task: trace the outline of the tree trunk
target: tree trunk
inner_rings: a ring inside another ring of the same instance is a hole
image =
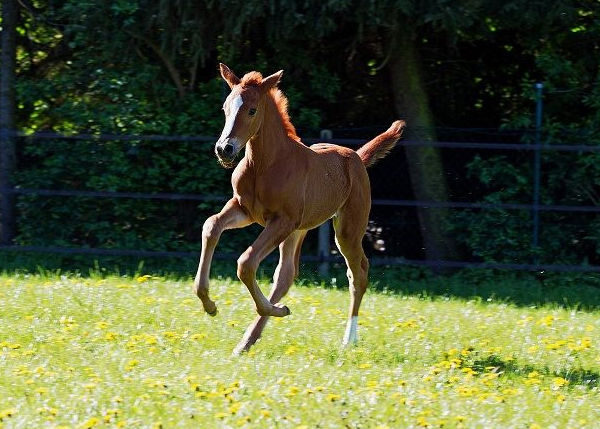
[[[14,140],[15,122],[15,98],[14,100],[16,48],[17,0],[2,0],[2,30],[0,34],[0,147],[0,244],[10,244],[14,236],[14,202],[11,178],[15,165],[15,144]]]
[[[410,31],[400,30],[391,40],[388,66],[391,74],[392,90],[396,111],[407,123],[405,139],[415,141],[436,141],[436,136],[434,124],[420,66],[420,59]],[[440,151],[434,147],[405,147],[409,173],[415,198],[420,201],[444,202],[448,200],[448,193]],[[448,231],[449,211],[443,208],[417,207],[426,259],[432,261],[457,260],[459,256],[455,243]]]

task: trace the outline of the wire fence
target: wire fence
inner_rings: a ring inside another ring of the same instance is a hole
[[[553,181],[561,179],[554,173],[566,165],[587,164],[600,153],[600,146],[581,143],[550,144],[514,142],[520,137],[515,134],[507,143],[483,141],[402,141],[400,146],[414,148],[434,148],[440,152],[448,185],[448,198],[443,201],[424,201],[415,199],[403,149],[397,149],[370,172],[373,191],[372,220],[367,234],[372,265],[413,266],[433,268],[490,268],[519,270],[600,272],[600,246],[595,228],[600,225],[600,206],[596,205],[593,198],[574,198]],[[53,240],[53,231],[47,231],[45,242],[20,238],[19,231],[27,228],[32,217],[20,219],[27,205],[38,199],[76,198],[94,201],[112,200],[155,201],[164,204],[188,202],[191,206],[195,232],[200,229],[203,219],[192,211],[199,204],[209,203],[212,209],[230,197],[224,192],[217,194],[113,190],[31,187],[20,184],[18,170],[11,186],[0,189],[0,198],[17,198],[16,220],[3,219],[3,222],[13,221],[17,227],[16,239],[0,246],[2,252],[41,252],[63,254],[130,256],[142,258],[157,257],[197,258],[199,249],[181,251],[158,249],[114,247],[111,243],[120,241],[113,237],[104,237],[102,241],[87,242],[85,236]],[[66,136],[53,133],[39,133],[34,135],[17,134],[18,146],[52,144],[56,142],[78,144],[150,143],[159,145],[191,143],[201,145],[205,150],[216,138],[208,136],[156,136],[89,134]],[[448,226],[455,235],[462,237],[457,246],[462,249],[461,258],[456,260],[428,260],[423,243],[423,226],[419,221],[418,210],[442,210],[446,210]],[[329,263],[339,263],[330,227],[325,225],[311,238],[303,255],[304,260],[321,264],[322,273],[326,271]],[[362,144],[365,140],[323,138],[303,140],[308,144],[325,141],[352,147]],[[501,170],[512,171],[519,184],[515,187],[509,176],[497,184],[486,182],[502,176]],[[216,253],[215,258],[227,259],[238,258],[239,252],[227,250]],[[190,249],[199,247],[199,234],[187,239]],[[94,150],[90,149],[88,162],[94,163]],[[63,220],[75,223],[77,215]],[[114,227],[115,238],[123,229]],[[123,147],[123,158],[130,148]],[[494,162],[504,163],[498,169]],[[563,193],[563,200],[555,196]]]

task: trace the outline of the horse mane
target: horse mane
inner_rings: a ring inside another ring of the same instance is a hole
[[[269,95],[273,101],[278,111],[284,127],[287,136],[293,140],[300,142],[300,139],[296,133],[296,130],[290,119],[288,112],[288,99],[279,88],[274,88],[270,90]],[[243,76],[240,83],[244,87],[254,86],[259,87],[263,79],[262,73],[252,71]]]
[[[286,133],[288,137],[294,140],[299,142],[300,140],[299,136],[296,134],[296,130],[294,126],[291,122],[288,112],[288,100],[281,90],[275,88],[270,91],[270,94],[277,108],[283,123]]]

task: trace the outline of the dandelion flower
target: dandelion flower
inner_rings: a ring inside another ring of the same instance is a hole
[[[82,428],[85,429],[90,429],[95,426],[102,422],[101,421],[99,418],[93,417],[92,417],[82,424]]]
[[[108,327],[109,325],[109,323],[105,321],[98,321],[100,322],[96,322],[95,326],[97,330],[102,330]]]
[[[286,355],[291,355],[298,351],[298,348],[296,346],[292,345],[288,347],[285,352]]]
[[[109,341],[116,340],[118,336],[118,333],[114,332],[107,332],[105,336],[104,335],[104,340]]]
[[[13,408],[8,408],[10,409],[7,409],[0,411],[0,422],[7,418],[12,417],[16,412],[17,411]]]
[[[553,387],[555,388],[559,388],[565,386],[569,384],[569,381],[566,379],[561,377],[557,377],[553,379]]]

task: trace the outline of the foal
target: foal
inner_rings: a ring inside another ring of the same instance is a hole
[[[233,196],[219,213],[208,218],[203,227],[200,261],[193,288],[208,314],[214,316],[218,309],[209,296],[209,271],[215,248],[222,232],[227,229],[240,228],[257,222],[264,227],[259,236],[237,260],[237,275],[247,287],[254,301],[258,316],[247,329],[243,338],[235,348],[234,353],[246,351],[258,340],[269,316],[282,317],[290,314],[288,307],[279,303],[298,274],[301,245],[308,231],[333,218],[336,243],[345,260],[351,295],[349,315],[342,344],[357,342],[357,320],[360,304],[367,287],[369,263],[362,249],[362,239],[366,231],[371,202],[369,181],[366,168],[387,154],[400,138],[405,126],[404,121],[395,121],[389,129],[366,144],[356,151],[331,144],[318,144],[308,147],[301,143],[287,114],[287,99],[276,87],[282,75],[283,70],[264,78],[257,72],[250,72],[239,79],[225,64],[220,64],[221,75],[232,90],[223,107],[226,118],[225,126],[215,148],[216,156],[225,168],[233,167],[236,156],[245,148],[245,154],[233,172],[232,179]],[[278,246],[280,255],[271,292],[267,300],[257,284],[256,273],[260,262]]]

